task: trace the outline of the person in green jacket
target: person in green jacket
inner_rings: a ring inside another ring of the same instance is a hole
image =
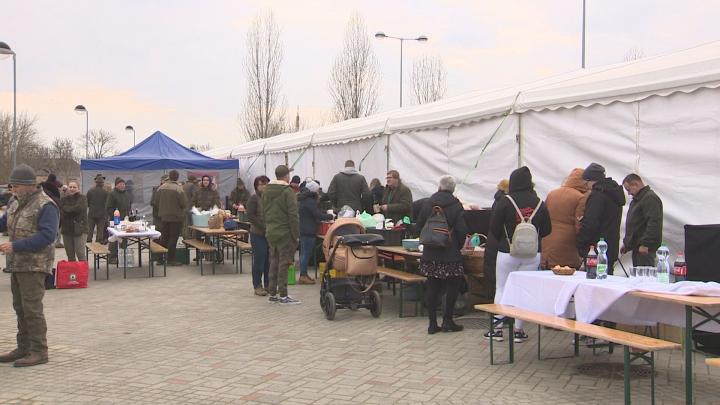
[[[412,217],[412,206],[413,200],[411,190],[402,183],[399,172],[395,170],[389,170],[386,177],[387,185],[384,190],[380,208],[385,217],[391,219],[394,224],[398,224],[405,216]]]
[[[126,181],[118,176],[115,180],[115,187],[108,195],[105,207],[109,222],[113,220],[113,216],[115,209],[119,210],[121,220],[130,215],[129,214],[131,209],[131,201],[129,193],[126,190]],[[109,244],[111,253],[109,260],[109,264],[116,264],[118,263],[117,259],[118,245],[116,241]],[[123,241],[123,248],[127,245],[127,241]]]
[[[288,295],[287,287],[288,273],[287,269],[293,262],[299,239],[299,221],[297,199],[295,193],[289,184],[289,169],[284,165],[278,165],[275,170],[276,180],[270,182],[262,193],[261,200],[266,231],[265,235],[269,246],[269,283],[268,288],[269,302],[284,304],[300,304],[300,301]]]
[[[61,232],[63,239],[64,247],[69,261],[83,261],[87,260],[84,246],[88,230],[88,204],[86,196],[81,193],[78,182],[73,180],[68,183],[68,192],[61,200],[61,205],[64,219],[61,225]]]
[[[632,197],[627,214],[625,235],[621,249],[621,253],[632,252],[632,258],[633,266],[655,266],[655,254],[662,242],[663,216],[663,205],[661,200],[649,186],[644,184],[642,179],[635,173],[627,175],[623,181],[623,187]]]

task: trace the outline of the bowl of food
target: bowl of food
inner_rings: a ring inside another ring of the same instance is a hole
[[[562,266],[556,265],[551,269],[555,275],[573,275],[576,269],[568,266]]]

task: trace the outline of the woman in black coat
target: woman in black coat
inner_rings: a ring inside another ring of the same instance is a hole
[[[457,332],[463,329],[463,325],[457,325],[453,320],[453,312],[458,294],[464,277],[463,260],[461,252],[467,232],[467,227],[463,215],[463,208],[460,202],[453,194],[456,185],[455,180],[452,176],[443,176],[440,180],[438,191],[429,198],[421,211],[417,220],[417,229],[422,229],[430,216],[435,205],[441,207],[452,232],[452,245],[447,247],[440,247],[424,246],[422,257],[420,261],[420,272],[427,277],[426,286],[426,302],[429,319],[428,334],[433,334],[439,331],[448,332]],[[438,302],[443,290],[447,291],[442,326],[438,327],[436,316]]]

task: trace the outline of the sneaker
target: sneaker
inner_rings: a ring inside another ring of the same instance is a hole
[[[292,305],[301,304],[301,301],[292,297],[288,296],[284,296],[286,297],[280,297],[278,303],[284,305]]]
[[[513,336],[515,344],[516,343],[522,343],[528,339],[528,335],[523,331],[515,331]]]
[[[260,296],[267,296],[268,294],[266,290],[262,287],[258,287],[254,289],[254,294]]]
[[[298,284],[305,285],[314,285],[316,281],[307,275],[302,275],[299,277]]]
[[[268,302],[271,303],[277,303],[281,300],[280,299],[278,295],[270,295],[268,299]]]
[[[484,338],[488,340],[492,338],[495,341],[501,342],[504,341],[503,334],[504,333],[500,330],[495,330],[497,331],[490,332],[486,332],[483,336]]]

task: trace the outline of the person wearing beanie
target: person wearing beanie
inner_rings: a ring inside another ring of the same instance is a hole
[[[275,170],[276,180],[271,181],[266,187],[261,196],[261,203],[266,230],[265,234],[269,247],[269,279],[268,291],[270,303],[288,304],[300,304],[300,301],[288,295],[287,285],[288,281],[288,268],[294,261],[294,256],[300,236],[299,229],[298,204],[296,196],[288,183],[290,179],[289,170],[285,165],[278,165]]]
[[[583,215],[585,209],[586,199],[585,195],[588,189],[586,182],[582,178],[584,170],[580,168],[574,168],[560,187],[551,191],[546,198],[546,202],[552,225],[553,232],[543,239],[541,264],[543,269],[550,269],[556,266],[567,266],[578,269],[581,263],[575,247],[576,239],[579,228],[579,220]]]
[[[321,221],[332,220],[333,215],[322,212],[318,205],[320,185],[314,181],[307,181],[304,188],[298,195],[298,204],[300,235],[300,271],[299,284],[315,284],[315,280],[310,277],[307,271],[308,264],[311,256],[313,255],[318,227]]]
[[[552,227],[547,208],[535,191],[531,173],[528,167],[524,166],[512,171],[509,180],[509,194],[498,201],[490,223],[490,232],[498,242],[498,250],[496,262],[496,289],[494,303],[501,303],[505,284],[510,273],[516,271],[531,271],[539,269],[542,248],[541,239],[551,233]],[[535,227],[538,234],[538,251],[534,257],[528,258],[515,257],[510,255],[510,242],[513,238],[516,227],[520,222],[528,220],[532,216],[531,222]],[[514,332],[512,338],[517,343],[524,342],[528,337],[524,331],[522,321],[516,319]],[[503,340],[502,329],[497,330],[483,334],[486,339]],[[518,215],[518,211],[522,214],[522,218]],[[517,208],[512,204],[513,200]]]
[[[493,299],[495,293],[496,273],[497,246],[498,242],[491,232],[488,232],[485,248],[484,261],[483,265],[484,271],[484,275],[488,283],[490,299]],[[499,201],[507,195],[509,191],[509,183],[508,179],[501,179],[497,186],[497,190],[494,195],[493,203],[491,207],[490,222],[492,221],[492,217],[496,211],[496,207]]]
[[[89,226],[87,238],[87,242],[92,242],[93,234],[97,228],[95,242],[103,244],[107,243],[105,232],[108,221],[105,205],[109,194],[105,189],[105,178],[100,172],[94,177],[95,186],[90,189],[86,194],[88,209],[88,224]]]
[[[45,291],[45,281],[53,266],[55,252],[54,245],[59,224],[59,207],[42,189],[37,187],[34,169],[27,165],[21,163],[12,170],[9,181],[13,186],[13,196],[8,205],[8,210],[0,219],[0,231],[9,231],[9,241],[0,244],[0,252],[6,255],[6,272],[11,273],[11,288],[14,308],[17,316],[17,347],[10,352],[0,355],[0,362],[5,363],[13,362],[16,368],[48,363],[47,326],[43,310],[43,299]]]
[[[246,188],[242,179],[238,177],[235,189],[231,193],[229,197],[229,204],[231,208],[233,215],[237,215],[240,208],[244,209],[250,197],[250,192]]]
[[[576,246],[579,256],[584,259],[592,246],[596,246],[600,238],[604,238],[608,246],[607,256],[608,260],[608,274],[613,275],[613,267],[619,256],[620,234],[620,227],[623,208],[626,202],[624,191],[621,185],[610,177],[606,177],[604,167],[596,163],[591,163],[583,172],[582,176],[590,190],[587,199],[584,213],[580,222],[580,228],[576,241]]]
[[[123,219],[129,215],[131,208],[131,202],[129,193],[126,190],[126,184],[124,179],[117,177],[115,180],[115,187],[109,194],[105,205],[106,221],[113,221],[114,211],[117,209],[120,213],[120,218]],[[109,264],[117,264],[118,245],[116,241],[115,242],[110,243],[110,253]],[[123,241],[123,247],[126,246],[126,241]]]
[[[356,170],[354,161],[347,159],[344,170],[336,174],[333,178],[327,190],[327,194],[336,212],[342,207],[346,205],[350,206],[354,210],[365,210],[370,211],[372,207],[372,197],[365,177]]]

